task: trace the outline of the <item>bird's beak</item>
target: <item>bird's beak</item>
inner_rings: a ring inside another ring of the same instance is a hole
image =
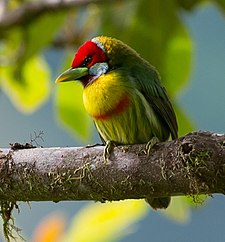
[[[74,81],[79,80],[79,78],[83,77],[87,75],[88,75],[89,71],[88,68],[84,67],[79,67],[81,68],[71,68],[62,73],[60,76],[59,75],[55,81],[55,83],[65,82],[70,81]]]

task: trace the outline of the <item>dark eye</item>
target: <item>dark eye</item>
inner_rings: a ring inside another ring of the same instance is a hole
[[[92,57],[91,56],[87,56],[84,60],[81,65],[81,67],[86,67],[91,63],[92,59]]]

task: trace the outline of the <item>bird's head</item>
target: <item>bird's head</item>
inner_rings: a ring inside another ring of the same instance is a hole
[[[124,65],[127,54],[134,51],[122,42],[116,39],[104,36],[99,36],[85,42],[78,50],[72,62],[71,68],[62,73],[56,80],[56,83],[69,81],[73,81],[77,80],[81,82],[84,87],[88,85],[98,78],[99,76]],[[133,58],[129,58],[130,60]]]

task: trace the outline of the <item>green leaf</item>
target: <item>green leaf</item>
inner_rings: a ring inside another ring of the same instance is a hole
[[[183,111],[180,107],[176,106],[175,107],[175,112],[177,117],[178,123],[178,128],[179,136],[182,136],[194,130],[195,125],[194,124],[190,116]]]
[[[170,219],[176,222],[185,224],[189,222],[190,222],[191,216],[191,209],[196,208],[200,208],[208,201],[207,199],[207,195],[196,195],[194,196],[188,196],[176,197],[172,197],[172,201],[170,206],[166,210],[162,210],[161,213]]]
[[[173,197],[170,206],[165,210],[161,210],[161,213],[170,219],[179,223],[188,223],[190,220],[190,204],[189,206],[185,200],[185,197]]]
[[[195,7],[200,3],[206,1],[204,0],[176,0],[177,3],[179,7],[185,8],[184,9],[189,11],[193,9]]]
[[[186,85],[189,79],[190,75],[191,66],[192,60],[192,42],[185,29],[184,26],[179,23],[178,22],[174,28],[173,33],[168,40],[164,55],[164,68],[163,66],[164,73],[163,77],[164,77],[167,89],[170,94],[173,95]]]
[[[136,6],[137,5],[137,1],[123,1],[118,4],[113,3],[109,1],[102,5],[101,7],[98,12],[99,12],[100,24],[100,32],[103,33],[108,36],[116,37],[122,40],[124,35],[128,30],[130,23],[130,22],[133,18],[133,14]]]
[[[146,59],[158,69],[162,75],[162,66],[166,45],[172,33],[170,29],[173,29],[177,23],[177,18],[175,12],[174,5],[173,1],[165,1],[163,0],[153,1],[142,0],[138,2],[133,18],[130,23],[124,36],[124,40],[141,54],[142,57]]]
[[[26,61],[26,63],[20,67],[14,66],[0,67],[1,75],[0,80],[1,78],[1,84],[3,89],[8,96],[14,104],[19,110],[23,112],[28,113],[35,111],[47,98],[49,94],[50,88],[50,71],[48,66],[44,59],[40,56],[34,56]]]
[[[47,13],[43,15],[42,15],[34,21],[24,27],[23,32],[23,36],[24,40],[22,39],[21,41],[25,41],[24,46],[24,52],[23,59],[25,60],[39,51],[44,47],[45,47],[51,42],[54,37],[55,33],[59,30],[60,26],[63,24],[65,19],[66,13],[58,12],[57,12],[53,14]]]
[[[57,85],[56,96],[56,102],[57,112],[58,118],[65,127],[69,128],[70,131],[76,135],[78,135],[84,140],[90,140],[90,138],[92,134],[92,123],[87,113],[84,108],[83,104],[82,93],[82,86],[77,84],[78,83],[70,82],[66,82],[68,83],[63,83],[59,85]]]
[[[28,59],[34,55],[38,53],[51,42],[60,26],[64,21],[65,15],[64,13],[58,13],[54,15],[54,19],[52,18],[52,14],[45,14],[28,24],[21,27],[17,27],[10,30],[5,37],[1,42],[1,54],[4,58],[5,65],[11,65],[17,66],[17,69],[21,68],[26,61]]]
[[[223,11],[224,13],[225,11],[225,0],[216,0],[216,1],[219,6]],[[213,1],[212,0],[212,2],[213,2]]]
[[[77,241],[81,242],[105,242],[116,241],[128,233],[128,228],[130,233],[132,231],[130,226],[145,216],[150,209],[148,205],[142,200],[125,200],[118,202],[108,202],[103,204],[97,203],[92,203],[80,210],[78,214],[74,217],[70,228],[66,236],[62,241],[69,242]]]
[[[192,206],[190,207],[197,208],[202,207],[203,204],[204,206],[207,202],[209,197],[209,195],[201,194],[200,195],[196,195],[185,197],[185,201],[190,205]]]

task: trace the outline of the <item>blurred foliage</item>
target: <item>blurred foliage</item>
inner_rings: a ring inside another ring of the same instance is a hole
[[[182,11],[190,11],[202,4],[210,1],[198,0],[174,0],[170,1],[158,0],[133,0],[127,1],[106,1],[102,4],[92,3],[68,12],[63,9],[59,11],[44,11],[33,16],[25,16],[30,21],[23,20],[21,25],[17,24],[8,29],[1,28],[0,21],[0,34],[1,38],[0,47],[0,74],[0,87],[9,97],[14,105],[22,112],[33,112],[48,99],[51,91],[50,79],[50,68],[41,55],[47,48],[64,47],[70,54],[72,62],[72,56],[79,45],[93,36],[103,34],[119,38],[135,49],[158,69],[163,82],[172,98],[187,85],[191,71],[194,45],[186,27],[182,21]],[[93,127],[81,103],[81,88],[70,85],[58,87],[55,95],[56,113],[58,118],[65,127],[83,139],[90,140]],[[174,103],[179,123],[179,135],[183,135],[193,129],[192,123],[188,116],[177,103]],[[6,13],[17,9],[28,2],[13,0],[6,7]],[[224,11],[224,0],[211,1],[216,4]],[[69,63],[66,56],[64,63]],[[71,64],[67,64],[60,72]]]
[[[81,138],[86,140],[90,139],[93,130],[91,125],[91,121],[87,115],[87,114],[84,108],[82,98],[82,86],[77,83],[74,86],[74,83],[66,83],[66,85],[60,85],[57,87],[56,98],[56,104],[58,108],[58,110],[57,114],[62,124],[66,126],[70,131],[76,135],[78,134]]]
[[[84,242],[95,242],[116,241],[124,236],[132,230],[131,225],[138,220],[142,218],[146,215],[146,212],[149,208],[147,204],[140,200],[126,200],[124,201],[116,202],[100,204],[101,203],[91,204],[87,205],[76,214],[67,233],[62,241],[65,242],[81,241]]]
[[[46,101],[49,94],[50,88],[49,84],[50,75],[50,71],[48,66],[45,60],[40,56],[34,56],[28,59],[27,59],[22,68],[18,68],[18,66],[7,66],[1,70],[1,80],[2,78],[1,84],[2,90],[6,93],[17,108],[23,112],[31,112],[36,110],[36,108],[40,106],[44,101]]]
[[[31,16],[27,13],[29,21],[23,21],[21,25],[17,23],[7,28],[1,27],[1,22],[4,16],[0,16],[0,87],[8,96],[12,102],[21,112],[30,113],[35,111],[49,98],[52,87],[50,74],[51,70],[42,55],[50,48],[64,48],[72,60],[74,53],[79,46],[88,39],[96,35],[107,35],[119,38],[135,49],[158,69],[162,77],[162,81],[173,100],[179,124],[179,134],[182,135],[194,129],[193,125],[187,114],[175,101],[176,95],[188,85],[191,69],[193,62],[194,44],[187,28],[182,21],[182,13],[192,11],[206,3],[216,4],[221,10],[225,11],[225,0],[212,1],[198,0],[123,0],[118,1],[106,1],[102,4],[94,3],[81,7],[68,10],[64,8],[53,11],[45,11],[41,14]],[[146,205],[139,201],[127,201],[119,203],[109,203],[102,205],[96,204],[86,208],[75,217],[68,236],[77,237],[76,241],[107,241],[119,239],[123,235],[123,230],[147,213]],[[93,126],[82,105],[82,88],[72,83],[58,86],[55,95],[55,101],[57,118],[74,133],[85,139],[89,139]],[[35,236],[39,239],[33,241],[53,241],[54,236],[60,237],[64,226],[61,217],[53,217],[43,223]],[[180,198],[175,198],[170,208],[163,213],[176,221],[185,222],[189,221],[190,206],[186,199]],[[5,10],[6,14],[32,1],[11,0],[6,2]],[[57,71],[59,73],[70,65],[67,55],[58,57],[64,59],[62,69]],[[85,232],[84,227],[89,230],[92,240],[84,240]],[[92,230],[99,231],[94,239]],[[39,234],[45,235],[50,237],[39,238]],[[119,237],[115,236],[119,233]]]
[[[0,79],[1,88],[9,97],[14,105],[22,112],[33,112],[48,99],[51,89],[50,68],[41,56],[47,47],[67,47],[68,53],[73,53],[86,40],[96,35],[103,34],[119,38],[135,49],[158,69],[162,77],[162,80],[172,98],[188,84],[192,64],[193,44],[181,17],[182,11],[190,11],[205,1],[195,0],[190,1],[180,0],[167,1],[161,0],[136,0],[127,1],[107,1],[103,4],[99,5],[95,3],[69,11],[48,11],[29,17],[29,21],[21,25],[17,24],[6,30],[0,26],[0,34],[1,38],[0,47],[0,70],[1,74]],[[56,112],[58,119],[71,131],[84,139],[90,139],[93,126],[90,121],[81,103],[81,90],[77,87],[71,85],[67,87],[60,86],[55,94]],[[179,105],[174,104],[178,118],[180,136],[194,129],[191,121]],[[23,1],[12,0],[8,6],[8,11],[22,7]],[[224,1],[218,0],[217,4],[224,9]],[[68,59],[64,59],[67,64]]]
[[[138,200],[127,200],[125,201],[101,204],[99,203],[95,204],[91,203],[83,207],[73,218],[68,230],[63,229],[65,226],[65,218],[58,214],[52,214],[43,219],[43,220],[34,231],[32,242],[105,242],[116,241],[134,230],[133,223],[144,217],[149,207],[144,201]]]
[[[31,242],[103,242],[118,241],[128,234],[135,232],[137,228],[134,224],[139,220],[144,218],[150,210],[149,205],[142,200],[124,200],[126,201],[103,203],[105,204],[95,203],[89,203],[80,210],[73,218],[68,229],[66,231],[66,219],[62,214],[54,213],[49,215],[42,220],[33,233]],[[189,200],[195,207],[197,202],[193,203],[193,198],[179,197],[173,197],[171,204],[168,209],[160,211],[163,215],[176,222],[185,224],[189,222],[190,218],[190,209],[189,205],[185,200]],[[198,204],[200,204],[198,200]]]
[[[171,203],[169,207],[165,210],[160,211],[163,215],[176,222],[185,224],[189,222],[190,220],[190,207],[189,203],[187,203],[186,197],[173,197]],[[192,200],[190,202],[194,200],[192,198]]]
[[[59,242],[62,238],[64,234],[65,226],[65,219],[63,215],[59,213],[52,213],[54,214],[50,214],[43,219],[40,224],[36,227],[32,237],[32,242]]]

